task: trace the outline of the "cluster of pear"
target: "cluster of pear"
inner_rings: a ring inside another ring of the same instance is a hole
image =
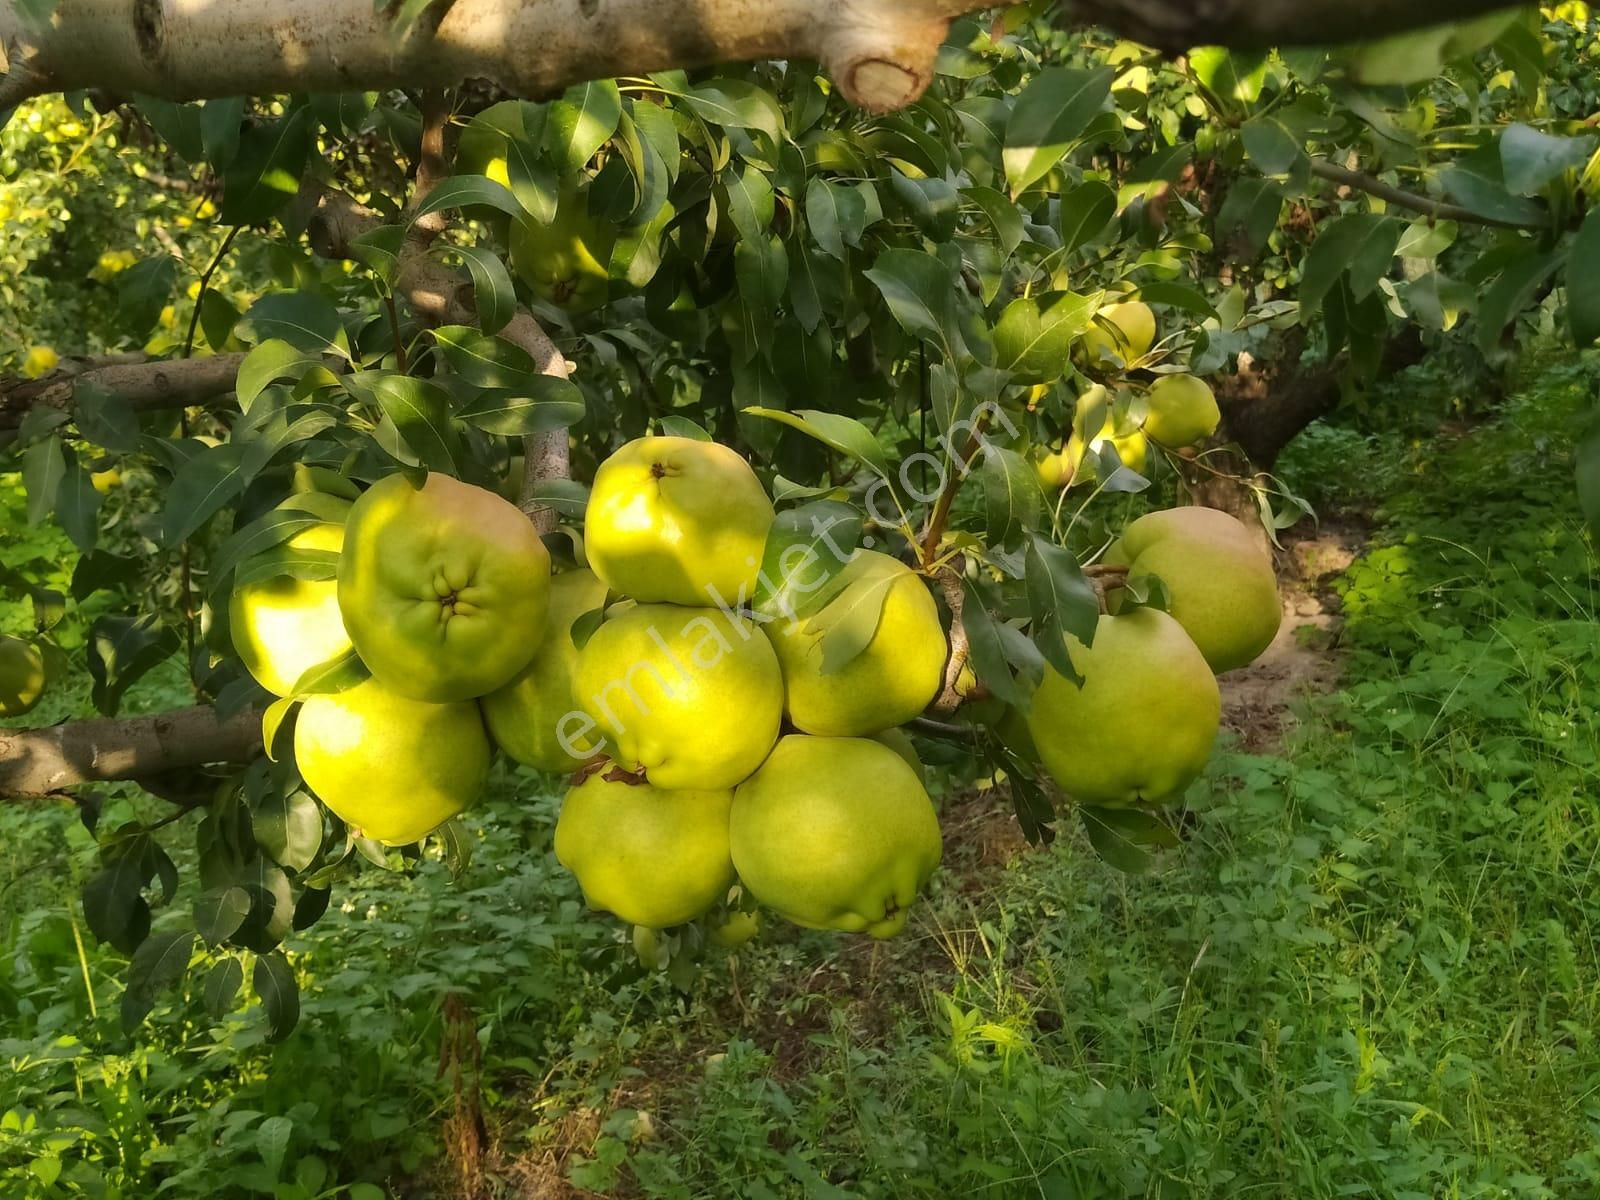
[[[629,443],[600,466],[584,521],[587,565],[553,574],[549,554],[523,513],[498,495],[434,473],[419,487],[400,474],[378,482],[352,502],[318,493],[284,502],[308,515],[288,548],[337,552],[336,580],[274,577],[237,586],[230,601],[230,630],[240,658],[263,687],[289,697],[354,652],[371,677],[344,691],[307,695],[293,729],[295,760],[305,782],[330,809],[365,835],[393,845],[413,842],[472,804],[485,782],[494,747],[537,769],[577,773],[554,833],[557,857],[577,878],[590,904],[641,927],[664,928],[693,920],[722,905],[737,879],[752,898],[799,924],[889,936],[904,926],[908,908],[942,856],[939,825],[912,747],[894,728],[919,715],[939,690],[948,649],[937,607],[924,582],[895,558],[863,550],[822,580],[806,609],[764,615],[751,608],[774,510],[751,466],[725,445],[658,436]],[[825,662],[828,631],[865,604],[878,612],[870,640],[843,664]]]
[[[1204,381],[1190,374],[1162,374],[1142,394],[1128,390],[1115,395],[1102,384],[1092,385],[1076,400],[1070,437],[1061,450],[1045,454],[1035,463],[1039,479],[1047,491],[1100,482],[1099,456],[1105,447],[1112,446],[1121,465],[1141,474],[1148,464],[1150,443],[1173,450],[1194,446],[1215,433],[1222,417],[1214,393]],[[1119,371],[1142,361],[1156,344],[1158,331],[1154,311],[1142,301],[1130,300],[1106,306],[1079,344],[1090,371],[1109,367]]]
[[[1127,587],[1111,592],[1110,612],[1101,615],[1091,646],[1068,635],[1070,658],[1082,678],[1081,686],[1048,666],[1025,714],[1011,714],[1001,723],[1001,736],[1015,753],[1042,764],[1064,791],[1083,804],[1108,808],[1157,807],[1178,797],[1204,770],[1220,726],[1221,704],[1216,675],[1252,663],[1276,637],[1282,612],[1270,559],[1239,520],[1216,510],[1190,507],[1153,512],[1133,521],[1106,554],[1106,565],[1125,567]],[[1152,579],[1159,579],[1167,595],[1167,610],[1126,605],[1127,596],[1147,591]]]
[[[46,682],[46,666],[44,657],[38,646],[26,640],[9,636],[0,636],[0,718],[19,716],[31,711],[42,697]]]

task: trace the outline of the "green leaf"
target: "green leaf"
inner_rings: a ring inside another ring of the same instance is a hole
[[[236,306],[218,291],[207,287],[198,300],[200,310],[199,324],[207,345],[214,351],[220,353],[224,351],[241,315]]]
[[[117,452],[130,452],[138,449],[140,432],[137,413],[120,397],[81,377],[75,383],[73,394],[73,418],[82,437],[97,446]]]
[[[433,331],[435,341],[450,370],[470,384],[485,387],[515,387],[540,374],[531,356],[522,348],[509,340],[492,335],[473,326],[440,326]]]
[[[1021,193],[1052,170],[1109,99],[1115,68],[1106,67],[1098,69],[1050,68],[1035,74],[1014,102],[1005,134],[1004,169],[1013,197]]]
[[[250,911],[251,905],[249,894],[242,888],[235,886],[207,890],[197,898],[194,910],[195,926],[207,946],[217,947],[224,943],[235,933]]]
[[[588,490],[581,482],[570,480],[545,480],[537,483],[530,489],[524,491],[521,498],[523,505],[548,507],[567,519],[581,519],[587,508]]]
[[[1265,175],[1280,176],[1296,174],[1307,161],[1307,154],[1302,141],[1275,117],[1258,117],[1244,123],[1239,130],[1241,141],[1249,158]]]
[[[437,184],[411,215],[412,221],[432,212],[483,204],[515,217],[520,213],[521,207],[512,192],[502,184],[482,175],[463,175],[449,177]]]
[[[219,217],[224,224],[255,225],[267,222],[298,192],[313,131],[310,108],[300,106],[282,119],[254,124],[240,134],[238,149],[229,168],[223,173],[224,191]]]
[[[176,283],[177,263],[171,255],[163,253],[143,260],[121,272],[117,277],[118,307],[119,314],[128,332],[141,338],[151,330],[171,297]]]
[[[29,525],[37,525],[55,510],[66,469],[66,463],[60,439],[54,435],[33,444],[25,451],[22,458],[22,481],[27,494],[26,516]]]
[[[1092,241],[1099,236],[1115,215],[1117,204],[1116,193],[1107,185],[1098,181],[1088,181],[1077,186],[1062,196],[1057,217],[1057,229],[1061,238],[1063,251],[1068,254]]]
[[[1081,684],[1082,677],[1074,666],[1068,653],[1066,638],[1070,635],[1086,645],[1092,645],[1100,616],[1099,596],[1071,552],[1036,535],[1030,539],[1025,559],[1025,579],[1030,611],[1033,639],[1048,663],[1066,679]]]
[[[186,973],[193,950],[195,935],[191,929],[181,929],[153,935],[143,942],[133,956],[128,969],[127,986],[121,1002],[121,1024],[125,1033],[130,1033],[140,1025],[153,1007],[160,990],[177,982]]]
[[[1260,99],[1265,82],[1270,56],[1265,52],[1238,52],[1225,47],[1210,46],[1191,49],[1187,57],[1189,69],[1195,78],[1218,100],[1239,102],[1231,107],[1242,109]]]
[[[242,561],[235,569],[234,586],[239,587],[269,579],[286,577],[310,581],[324,581],[336,578],[339,555],[336,551],[292,548],[287,545],[281,545]]]
[[[213,1019],[219,1021],[233,1009],[243,978],[243,967],[236,958],[230,956],[217,962],[207,974],[204,990],[204,1002],[206,1010]]]
[[[993,227],[1003,254],[1008,256],[1015,251],[1024,239],[1025,229],[1023,216],[1017,205],[1003,193],[993,188],[985,187],[963,187],[959,193],[962,197],[979,208]]]
[[[457,413],[460,419],[487,432],[509,436],[524,436],[572,426],[583,419],[587,406],[582,391],[571,381],[548,375],[531,375],[515,389],[486,389]]]
[[[1566,271],[1567,312],[1575,344],[1581,348],[1591,345],[1600,337],[1600,208],[1589,212],[1572,243]]]
[[[783,112],[772,95],[756,85],[742,80],[718,79],[701,84],[690,90],[672,93],[702,120],[726,128],[759,130],[777,144],[784,138]]]
[[[1216,220],[1216,243],[1234,253],[1235,243],[1242,242],[1243,253],[1237,255],[1241,258],[1254,258],[1261,252],[1278,223],[1285,197],[1281,188],[1269,180],[1243,176],[1233,181]]]
[[[471,863],[473,854],[472,838],[459,818],[452,818],[436,829],[432,834],[439,842],[449,871],[453,881],[458,881],[463,877]]]
[[[292,508],[281,508],[273,510],[233,533],[210,559],[210,574],[214,583],[225,580],[239,562],[283,544],[299,533],[325,522],[325,517],[315,512]]]
[[[796,619],[807,615],[829,597],[828,586],[849,562],[861,540],[863,517],[859,511],[842,502],[822,500],[780,512],[769,531],[752,605],[758,611]]]
[[[157,615],[147,614],[138,618],[116,615],[102,616],[91,625],[87,656],[92,681],[91,698],[97,710],[106,715],[115,715],[125,692],[151,669],[172,655],[179,648],[179,638],[175,631],[162,626]]]
[[[708,431],[698,423],[688,418],[675,415],[661,417],[657,423],[662,435],[678,437],[704,442],[710,442],[714,440]]]
[[[269,385],[281,379],[290,378],[298,382],[310,368],[322,366],[321,355],[306,352],[286,341],[270,339],[254,347],[240,364],[235,389],[241,409],[248,413],[252,404]]]
[[[347,691],[371,678],[371,672],[353,649],[340,657],[306,670],[293,684],[294,698],[317,694],[331,694]]]
[[[1100,299],[1069,292],[1056,292],[1016,299],[1006,307],[994,329],[996,366],[1010,372],[1016,383],[1041,384],[1061,378],[1068,370],[1073,345],[1092,323]]]
[[[616,83],[610,80],[596,80],[568,89],[563,98],[549,106],[546,128],[546,144],[561,174],[568,177],[581,171],[599,148],[616,133],[622,113],[621,96]]]
[[[241,493],[251,478],[245,463],[248,446],[242,443],[230,442],[206,450],[192,458],[179,470],[166,497],[162,526],[164,545],[175,547],[186,540],[218,511]]]
[[[327,297],[314,291],[269,292],[256,301],[244,315],[240,328],[241,336],[259,345],[269,341],[285,342],[317,362],[324,353],[349,358],[349,344],[337,310]]]
[[[1513,123],[1504,130],[1500,139],[1500,152],[1504,184],[1510,192],[1524,196],[1536,196],[1552,181],[1568,171],[1582,169],[1595,149],[1595,139],[1591,137],[1560,137],[1547,134],[1521,123]]]
[[[1403,226],[1398,219],[1371,213],[1351,213],[1337,218],[1321,229],[1304,263],[1299,299],[1304,313],[1314,312],[1341,275],[1347,275],[1352,296],[1356,301],[1370,294],[1390,268]]]
[[[205,159],[217,174],[226,171],[237,155],[240,145],[241,129],[245,108],[245,97],[238,96],[209,100],[202,107],[198,117]]]
[[[855,419],[819,410],[800,410],[789,412],[757,407],[748,407],[741,410],[751,415],[777,421],[799,430],[841,452],[862,462],[881,478],[890,480],[890,467],[884,450],[868,428]]]
[[[976,676],[1002,703],[1025,710],[1030,698],[1011,672],[999,625],[988,609],[984,596],[972,579],[963,580],[964,595],[962,622],[968,637],[970,661]]]
[[[361,400],[378,405],[397,430],[406,447],[430,470],[454,475],[458,456],[458,439],[450,421],[449,395],[442,387],[427,380],[395,374],[383,374],[375,379],[368,373],[347,376],[346,387]]]
[[[140,854],[123,853],[113,859],[85,882],[82,891],[82,903],[85,919],[96,939],[126,954],[133,954],[148,934],[151,917],[148,903],[141,894],[144,878]]]
[[[871,643],[879,626],[889,591],[901,578],[896,574],[886,574],[881,578],[860,584],[839,594],[812,621],[822,629],[819,643],[822,651],[821,675],[834,675],[861,655]]]
[[[1586,429],[1576,445],[1574,455],[1577,490],[1582,514],[1593,538],[1600,539],[1600,418],[1592,417]]]
[[[1203,318],[1217,317],[1217,312],[1204,292],[1199,288],[1192,285],[1170,280],[1159,280],[1141,285],[1138,298],[1148,304],[1175,308]]]
[[[57,520],[74,544],[83,554],[94,550],[98,537],[97,514],[103,498],[93,485],[89,474],[69,450],[65,453],[66,471],[58,489],[55,509]]]
[[[275,1179],[279,1176],[294,1129],[293,1121],[283,1116],[271,1116],[262,1120],[255,1130],[255,1145],[270,1178]]]
[[[493,334],[504,328],[515,314],[517,304],[514,286],[509,272],[501,258],[493,252],[479,247],[453,246],[449,248],[466,263],[474,285],[475,307],[483,333]]]
[[[269,1025],[269,1041],[280,1041],[287,1037],[298,1022],[300,1011],[298,983],[281,949],[258,957],[252,975],[252,985],[264,1008]]]
[[[753,166],[744,163],[742,170],[731,166],[723,172],[720,178],[727,200],[728,214],[740,238],[751,241],[766,237],[775,215],[775,194],[772,184],[765,174]]]
[[[895,248],[881,253],[873,268],[863,273],[879,290],[899,324],[913,337],[928,338],[941,346],[948,361],[953,361],[966,349],[957,320],[954,297],[958,284],[949,267],[939,258],[923,251]]]
[[[404,241],[406,228],[396,224],[385,224],[377,227],[352,239],[350,245],[351,255],[370,269],[387,284],[392,285],[399,260],[399,251]]]
[[[252,815],[252,827],[256,843],[273,861],[290,870],[302,871],[313,862],[322,845],[323,829],[321,808],[306,792],[297,789],[285,795],[269,792],[256,807]]]
[[[1480,216],[1502,221],[1536,226],[1548,219],[1545,209],[1539,202],[1514,194],[1506,187],[1499,147],[1491,145],[1457,159],[1439,174],[1438,181],[1448,198]]]
[[[1133,874],[1145,873],[1153,869],[1156,860],[1145,848],[1150,846],[1165,847],[1177,844],[1177,839],[1168,826],[1155,816],[1138,809],[1114,809],[1080,806],[1079,813],[1092,846],[1105,862],[1123,872]]]
[[[1540,254],[1530,248],[1530,252],[1508,266],[1483,296],[1477,312],[1477,345],[1486,356],[1492,356],[1497,350],[1502,331],[1522,312],[1532,304],[1546,280],[1559,268],[1565,256],[1564,249]]]
[[[991,546],[1007,545],[1021,532],[1037,525],[1043,498],[1034,468],[1015,451],[989,444],[977,472],[984,497],[986,538]]]

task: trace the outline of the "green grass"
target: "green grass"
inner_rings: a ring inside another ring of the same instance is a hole
[[[551,854],[552,788],[529,775],[504,775],[479,821],[476,860],[460,885],[435,861],[404,877],[368,869],[317,927],[289,943],[306,992],[305,1020],[289,1043],[267,1046],[253,997],[213,1026],[198,970],[133,1040],[117,1032],[117,957],[76,940],[73,890],[94,850],[69,810],[10,807],[0,814],[0,1195],[132,1197],[460,1195],[463,1162],[487,1195],[561,1195],[551,1179],[622,1197],[1022,1197],[1553,1198],[1600,1197],[1600,745],[1595,563],[1578,524],[1569,446],[1600,373],[1590,362],[1548,365],[1489,423],[1434,451],[1388,434],[1360,486],[1380,520],[1373,546],[1344,577],[1346,686],[1308,705],[1302,730],[1274,755],[1225,750],[1193,795],[1193,835],[1149,876],[1125,877],[1099,863],[1075,833],[1051,849],[1015,854],[998,798],[950,802],[951,861],[905,939],[880,946],[774,927],[738,958],[712,960],[687,994],[633,967],[619,931],[586,914]],[[1362,470],[1330,450],[1323,469]]]

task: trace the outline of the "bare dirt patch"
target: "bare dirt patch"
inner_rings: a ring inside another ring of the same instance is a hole
[[[1338,596],[1331,587],[1332,579],[1349,566],[1367,542],[1367,529],[1353,521],[1331,520],[1298,536],[1284,535],[1284,550],[1277,555],[1284,612],[1283,624],[1273,644],[1255,663],[1220,677],[1224,725],[1238,736],[1242,748],[1257,753],[1274,748],[1298,721],[1294,702],[1305,695],[1331,691],[1341,675],[1337,649],[1341,621]]]

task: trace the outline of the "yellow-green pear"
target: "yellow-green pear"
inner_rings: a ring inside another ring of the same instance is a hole
[[[345,626],[363,662],[386,687],[410,698],[440,703],[476,698],[501,688],[525,668],[544,637],[550,581],[550,556],[530,521],[513,505],[491,492],[433,472],[419,489],[401,475],[386,477],[371,488],[351,507],[338,572],[338,599]]]
[[[1141,429],[1122,420],[1107,388],[1096,384],[1084,392],[1076,402],[1072,432],[1066,447],[1059,456],[1061,481],[1056,486],[1098,482],[1098,453],[1108,444],[1114,448],[1122,465],[1142,474],[1148,462],[1148,440]]]
[[[609,295],[609,264],[615,241],[615,228],[589,216],[587,191],[569,183],[561,192],[555,217],[545,225],[524,214],[513,223],[510,237],[511,263],[517,273],[539,297],[570,313],[583,313],[604,305]]]
[[[554,837],[556,858],[577,878],[590,908],[609,912],[634,925],[658,930],[696,919],[723,899],[734,881],[729,838],[729,815],[733,792],[728,789],[667,790],[649,785],[610,780],[598,772],[570,790],[563,802]]]
[[[1090,364],[1098,364],[1103,360],[1112,360],[1125,365],[1143,358],[1155,343],[1157,332],[1155,313],[1147,304],[1139,301],[1126,301],[1103,307],[1098,315],[1113,328],[1107,329],[1097,321],[1085,331],[1082,342]]]
[[[600,752],[599,741],[584,737],[563,741],[563,721],[577,714],[576,725],[583,725],[572,680],[579,653],[570,636],[575,620],[603,606],[608,588],[589,570],[579,569],[552,577],[546,637],[529,664],[513,682],[483,698],[481,703],[489,730],[498,747],[518,762],[542,771],[573,771]]]
[[[591,567],[613,590],[644,603],[664,602],[690,606],[725,605],[736,607],[750,601],[775,511],[750,465],[728,446],[678,437],[647,437],[630,442],[611,455],[598,469],[585,516],[585,549]]]
[[[3,636],[0,640],[0,718],[19,716],[31,711],[42,697],[46,682],[46,670],[43,655],[36,645],[15,637]]]
[[[298,682],[312,673],[336,663],[350,653],[353,647],[340,612],[336,580],[312,580],[278,576],[236,586],[229,600],[229,630],[234,649],[249,672],[263,688],[277,696],[293,696]],[[344,540],[344,523],[335,519],[313,524],[294,534],[287,542],[288,549],[340,553]],[[320,511],[335,517],[348,515],[350,504],[324,496],[317,498]],[[287,511],[299,507],[293,498],[280,507]]]
[[[742,883],[756,899],[796,924],[889,937],[904,929],[911,905],[941,859],[942,844],[937,815],[919,777],[896,751],[874,740],[793,735],[782,738],[761,770],[736,790],[731,817],[731,854]]]
[[[764,626],[782,666],[787,712],[792,723],[806,733],[838,737],[863,736],[904,723],[918,716],[939,692],[949,651],[935,601],[923,580],[895,558],[872,551],[859,551],[844,568],[838,581],[843,587],[817,612],[795,620],[779,620]],[[829,674],[827,670],[830,637],[865,633],[871,637],[863,650]],[[852,627],[863,620],[870,622],[862,630]]]
[[[1181,793],[1204,769],[1220,725],[1220,693],[1214,676],[1194,643],[1175,620],[1158,610],[1145,608],[1119,616],[1101,616],[1092,648],[1067,635],[1067,644],[1074,666],[1085,679],[1081,688],[1048,665],[1030,706],[1027,723],[1042,763],[1065,792],[1084,805],[1111,807],[1159,803]]]
[[[1166,447],[1180,448],[1194,445],[1212,436],[1220,426],[1221,414],[1212,389],[1203,381],[1192,375],[1165,375],[1152,385],[1148,393],[1148,414],[1142,429],[1149,438]]]
[[[1129,566],[1132,583],[1154,575],[1166,585],[1169,612],[1194,641],[1214,671],[1220,673],[1250,664],[1272,643],[1280,627],[1282,611],[1274,570],[1269,557],[1241,522],[1227,513],[1204,507],[1187,507],[1150,513],[1130,524],[1105,558],[1109,564]]]
[[[311,695],[299,709],[294,736],[295,763],[307,785],[338,816],[365,836],[396,845],[412,843],[469,807],[481,792],[489,771],[492,749],[477,706],[469,702],[434,704],[408,699],[369,679],[344,693]]]
[[[619,611],[596,630],[578,655],[574,679],[577,704],[591,720],[569,723],[563,729],[569,739],[595,732],[606,740],[605,753],[630,771],[643,771],[652,784],[667,789],[713,789],[734,787],[759,767],[777,739],[782,714],[783,692],[781,671],[771,645],[750,620],[712,608],[689,608],[670,605],[639,605]]]

